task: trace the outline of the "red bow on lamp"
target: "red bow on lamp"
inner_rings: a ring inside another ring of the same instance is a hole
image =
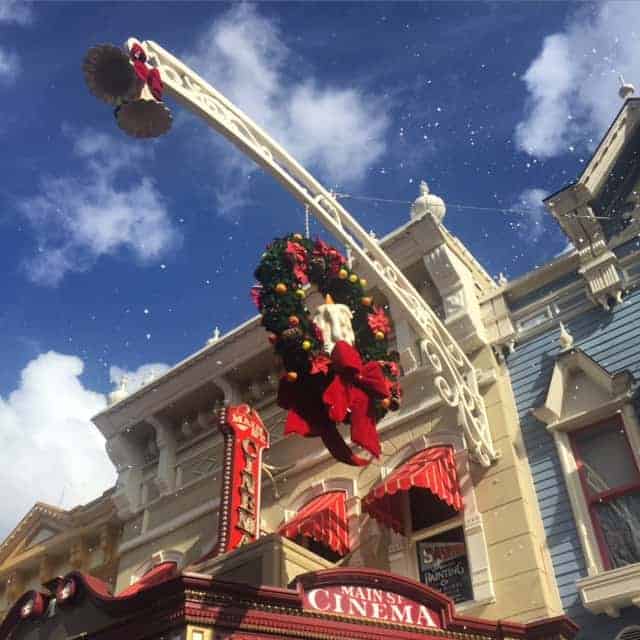
[[[358,351],[346,342],[338,340],[331,355],[332,364],[335,376],[323,394],[323,402],[327,406],[329,418],[336,423],[344,422],[349,414],[349,421],[351,425],[351,437],[354,442],[378,457],[381,451],[380,443],[376,430],[374,395],[384,399],[391,394],[390,384],[384,375],[380,364],[375,361],[363,363]]]
[[[163,84],[158,69],[154,68],[149,68],[146,64],[146,55],[141,46],[136,43],[131,46],[130,57],[133,62],[134,69],[136,74],[141,81],[147,83],[152,94],[156,100],[161,101],[163,93]]]

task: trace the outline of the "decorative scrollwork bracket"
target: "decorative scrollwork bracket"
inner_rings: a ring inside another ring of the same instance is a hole
[[[445,403],[458,409],[459,422],[465,436],[470,454],[480,465],[488,466],[498,458],[493,447],[483,400],[480,394],[475,370],[465,354],[419,293],[373,238],[368,234],[331,193],[326,189],[284,149],[228,99],[171,54],[153,41],[140,42],[132,37],[126,45],[129,49],[137,42],[146,52],[148,65],[158,68],[167,93],[210,125],[279,181],[298,201],[304,205],[331,234],[349,250],[359,266],[375,282],[396,310],[404,315],[421,341],[422,355],[433,376],[434,385]]]

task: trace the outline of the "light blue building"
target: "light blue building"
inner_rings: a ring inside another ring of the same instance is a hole
[[[582,640],[640,640],[640,113],[640,99],[627,100],[579,179],[544,202],[576,250],[502,287],[501,294],[511,323],[503,340],[521,426],[560,597],[566,613],[580,625]]]

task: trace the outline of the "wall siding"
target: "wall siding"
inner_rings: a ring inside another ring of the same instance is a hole
[[[586,575],[585,562],[554,440],[542,424],[533,417],[531,410],[544,402],[556,358],[559,352],[558,338],[559,328],[555,326],[546,332],[518,345],[514,353],[510,355],[507,362],[510,373],[524,441],[528,456],[556,579],[564,609],[581,627],[579,638],[583,640],[613,640],[618,632],[626,626],[640,623],[640,608],[624,609],[618,619],[592,614],[582,607],[575,581]],[[574,340],[574,344],[611,373],[627,369],[640,381],[640,290],[635,290],[626,297],[623,303],[610,312],[599,309],[593,309],[565,323]]]

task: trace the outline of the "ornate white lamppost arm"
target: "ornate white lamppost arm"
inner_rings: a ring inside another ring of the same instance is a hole
[[[348,212],[315,178],[245,114],[224,96],[180,61],[153,41],[140,42],[132,38],[127,41],[129,51],[136,43],[144,49],[150,66],[158,69],[166,90],[172,97],[200,117],[271,174],[300,202],[308,208],[329,232],[349,249],[370,278],[374,278],[395,309],[405,315],[419,338],[423,357],[433,376],[434,384],[444,402],[457,410],[470,454],[481,465],[488,466],[498,458],[492,443],[484,404],[480,394],[475,370],[464,353],[431,309],[400,270],[380,247]]]

